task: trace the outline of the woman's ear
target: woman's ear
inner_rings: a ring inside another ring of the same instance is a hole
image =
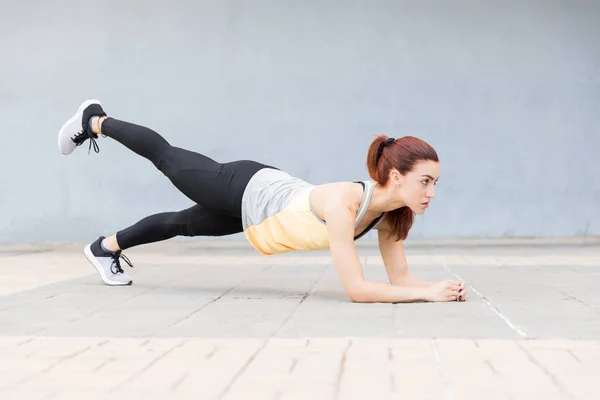
[[[396,169],[392,168],[390,172],[390,183],[397,187],[402,185],[404,180],[404,178]]]

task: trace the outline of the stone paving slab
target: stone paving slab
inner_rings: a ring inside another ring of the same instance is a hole
[[[0,246],[0,399],[232,399],[515,399],[600,399],[600,241],[588,239],[580,241],[484,241],[467,245],[458,241],[406,245],[410,272],[427,280],[462,279],[470,285],[468,302],[397,304],[355,304],[348,301],[327,251],[265,257],[243,246],[176,242],[133,249],[127,252],[136,267],[130,271],[136,283],[129,287],[110,287],[103,285],[81,253],[81,245],[36,245]],[[386,281],[385,269],[375,246],[358,246],[367,279]]]
[[[329,339],[209,339],[159,338],[149,339],[57,338],[0,338],[0,348],[3,356],[0,362],[0,393],[3,399],[65,399],[78,397],[126,399],[135,398],[188,398],[192,392],[195,399],[359,399],[370,398],[385,399],[400,398],[515,399],[594,399],[598,395],[597,378],[600,373],[600,341],[575,341],[517,340],[333,338]]]
[[[597,267],[588,266],[589,276],[551,265],[542,273],[529,266],[491,267],[457,267],[448,270],[436,265],[416,267],[418,276],[433,280],[452,278],[455,272],[470,285],[468,302],[460,303],[377,304],[355,304],[348,301],[332,265],[287,266],[203,265],[174,264],[167,267],[138,267],[133,271],[135,282],[131,287],[110,287],[103,285],[94,274],[0,297],[0,335],[98,336],[115,337],[137,336],[236,337],[333,337],[344,336],[367,337],[400,337],[541,338],[591,339],[600,337],[600,293],[593,290]],[[367,265],[365,274],[369,279],[385,280],[385,274],[379,267]],[[539,278],[540,274],[547,274],[555,278]]]

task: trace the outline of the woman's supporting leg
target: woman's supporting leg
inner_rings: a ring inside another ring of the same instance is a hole
[[[129,285],[133,282],[130,276],[122,269],[120,260],[124,259],[129,265],[133,266],[128,259],[120,251],[135,246],[165,240],[177,236],[220,236],[242,232],[242,222],[240,218],[217,214],[198,205],[196,205],[182,211],[161,213],[144,218],[135,224],[118,232],[114,235],[108,238],[101,236],[95,241],[86,246],[84,253],[92,265],[96,268],[104,282],[109,285]]]
[[[114,235],[105,239],[103,243],[104,247],[113,252],[144,244],[166,240],[178,236],[192,237],[197,236],[223,236],[243,232],[241,218],[216,214],[197,204],[187,209],[177,212],[167,212],[155,214],[144,218],[131,226],[119,231]]]

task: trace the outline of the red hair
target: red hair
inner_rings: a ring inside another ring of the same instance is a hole
[[[367,160],[367,166],[370,177],[382,186],[386,185],[389,179],[389,173],[394,167],[400,174],[405,174],[411,171],[417,162],[422,161],[432,161],[439,162],[438,156],[434,148],[424,141],[418,138],[410,136],[406,136],[386,143],[389,138],[384,135],[378,135],[371,144],[368,151]],[[406,239],[414,221],[414,213],[407,205],[398,209],[388,212],[385,217],[391,229],[391,234],[396,236],[396,241]]]

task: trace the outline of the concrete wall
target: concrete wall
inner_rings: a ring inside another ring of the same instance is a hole
[[[0,242],[86,241],[126,226],[152,213],[185,208],[191,204],[148,162],[107,139],[100,141],[101,153],[87,155],[87,144],[68,158],[57,153],[56,136],[60,126],[85,98],[99,98],[112,116],[149,126],[163,134],[172,144],[196,150],[221,161],[248,158],[274,164],[313,183],[368,178],[365,166],[366,148],[378,131],[393,136],[416,135],[432,143],[441,157],[441,175],[436,198],[426,215],[418,218],[410,237],[503,236],[560,236],[600,234],[600,28],[600,1],[585,1],[268,1],[106,0],[100,3],[69,0],[16,2],[0,1],[0,144],[2,151],[0,177]]]

